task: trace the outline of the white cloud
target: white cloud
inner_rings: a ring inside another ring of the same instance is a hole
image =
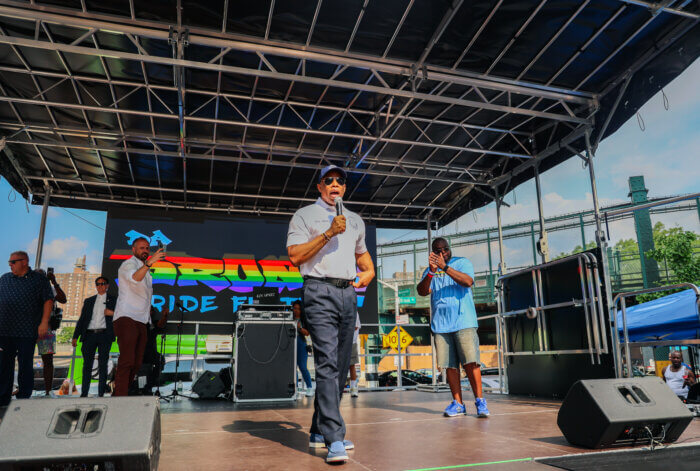
[[[54,239],[44,244],[42,258],[42,267],[53,267],[56,273],[65,273],[72,272],[75,263],[77,259],[88,252],[89,241],[81,240],[74,236],[72,236],[62,239]],[[37,244],[38,239],[36,237],[27,247],[26,249],[30,256],[30,263],[34,264],[36,258]]]
[[[697,183],[700,176],[700,172],[696,164],[700,159],[700,135],[688,136],[684,142],[674,146],[670,143],[662,152],[653,152],[640,147],[633,151],[621,153],[608,168],[612,182],[615,187],[624,191],[628,189],[628,178],[632,175],[643,175],[651,196],[666,196],[678,193],[685,189],[698,191]]]

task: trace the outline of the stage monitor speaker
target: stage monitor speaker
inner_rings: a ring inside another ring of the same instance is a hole
[[[212,399],[217,397],[225,391],[225,385],[221,378],[219,373],[206,370],[202,373],[192,386],[192,392],[196,393],[201,399]]]
[[[234,371],[233,400],[238,402],[275,401],[294,400],[296,395],[296,326],[294,320],[239,320],[235,326],[236,338],[234,349]]]
[[[118,397],[114,398],[66,398],[58,400],[13,400],[7,408],[0,424],[0,470],[5,471],[98,469],[119,471],[124,470],[157,470],[160,451],[161,431],[159,401],[153,397]]]
[[[572,385],[559,410],[557,424],[568,441],[572,444],[590,448],[599,448],[613,445],[647,444],[653,439],[660,442],[673,442],[679,437],[694,417],[687,408],[663,381],[657,377],[581,380]]]

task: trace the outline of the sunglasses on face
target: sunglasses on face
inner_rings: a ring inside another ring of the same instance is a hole
[[[438,253],[443,253],[450,252],[450,248],[448,247],[443,247],[441,248],[437,248],[433,249],[433,252],[437,254]]]
[[[99,282],[95,284],[97,285],[95,286],[106,286],[109,284],[105,282]]]
[[[7,262],[12,265],[13,264],[20,261],[25,260],[24,258],[19,258],[21,259],[12,259]]]
[[[333,183],[334,179],[340,186],[344,186],[347,180],[343,177],[326,177],[321,181],[323,182],[325,186],[329,186]]]

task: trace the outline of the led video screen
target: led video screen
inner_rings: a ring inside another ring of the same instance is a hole
[[[243,304],[290,304],[301,297],[302,276],[288,259],[286,249],[288,220],[257,217],[244,217],[176,211],[111,209],[108,213],[105,235],[103,262],[103,274],[114,281],[110,289],[118,294],[118,267],[131,256],[131,243],[138,237],[146,237],[150,242],[152,251],[156,250],[159,242],[167,248],[167,258],[152,267],[153,289],[152,305],[159,310],[168,305],[171,313],[168,331],[175,332],[179,320],[183,320],[183,333],[194,334],[194,322],[200,322],[199,334],[231,334],[235,311]],[[376,280],[366,288],[357,291],[360,317],[363,324],[377,323],[377,297]],[[376,227],[367,224],[366,243],[372,257],[376,262]],[[373,332],[371,328],[363,328],[363,332]],[[178,308],[178,303],[185,309],[181,312]]]

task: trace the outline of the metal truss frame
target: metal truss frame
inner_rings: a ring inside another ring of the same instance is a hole
[[[472,190],[497,198],[496,188],[592,130],[601,95],[585,88],[591,78],[659,15],[672,15],[697,21],[699,15],[683,10],[688,1],[655,3],[619,0],[620,7],[545,84],[524,81],[524,76],[590,2],[583,2],[515,79],[490,73],[548,2],[541,0],[484,73],[478,74],[459,68],[462,61],[504,2],[497,2],[451,68],[428,63],[428,57],[465,2],[457,0],[450,5],[415,62],[394,58],[390,52],[415,2],[409,1],[381,55],[354,52],[351,46],[366,11],[363,7],[354,20],[353,32],[344,50],[325,49],[311,44],[322,1],[318,0],[304,45],[270,39],[275,2],[271,2],[264,37],[244,36],[227,31],[228,0],[223,3],[221,30],[183,26],[181,1],[177,1],[177,22],[171,24],[135,18],[134,0],[129,1],[131,17],[88,11],[84,1],[80,12],[36,3],[0,0],[0,25],[13,21],[36,31],[32,39],[13,28],[0,27],[0,44],[10,48],[21,65],[0,62],[0,72],[29,77],[37,93],[26,97],[0,84],[0,103],[8,104],[17,121],[0,121],[4,144],[34,151],[44,168],[40,175],[20,174],[29,191],[41,194],[45,185],[51,184],[51,198],[70,198],[129,204],[145,201],[138,192],[157,191],[159,200],[148,204],[195,209],[214,205],[212,199],[231,198],[220,210],[284,215],[295,204],[311,201],[309,185],[304,196],[286,194],[294,168],[317,171],[331,162],[361,176],[349,193],[351,197],[371,177],[380,177],[370,196],[356,201],[362,213],[372,213],[376,220],[421,221],[438,218]],[[555,86],[556,79],[620,15],[631,8],[645,8],[653,13],[649,20],[571,89]],[[262,180],[255,193],[238,190],[240,169],[250,165],[263,166],[263,178],[272,166],[289,170],[281,188],[264,189]],[[538,152],[531,146],[533,122],[537,131],[560,126],[570,129],[569,135]],[[156,166],[157,188],[138,183],[134,166],[135,158],[152,157]],[[210,161],[207,190],[188,183],[188,161]],[[231,191],[214,191],[217,161],[237,165]],[[178,159],[182,167],[182,187],[163,186],[162,159]],[[107,62],[114,59],[136,65],[144,80],[113,78]],[[57,57],[60,69],[33,66],[25,57],[26,50],[39,50]],[[66,56],[97,58],[102,73],[75,73]],[[55,163],[43,154],[46,149],[64,154],[74,173],[69,179],[56,174]],[[115,155],[124,157],[131,182],[118,181],[104,162]],[[91,154],[102,175],[100,179],[81,174],[76,152]],[[216,90],[187,82],[187,71],[216,75]],[[250,92],[223,90],[222,77],[236,77],[253,82]],[[172,85],[152,80],[147,68],[157,66],[172,70]],[[90,119],[96,114],[109,114],[118,124],[113,130],[98,129]],[[62,124],[55,114],[69,109],[81,116],[85,126]],[[26,107],[44,109],[52,123],[31,121],[20,111]],[[147,110],[127,107],[129,96],[146,91]],[[75,96],[49,100],[49,91],[69,83]],[[162,134],[156,123],[161,120],[177,121],[178,135]],[[132,130],[125,125],[126,118],[146,120],[150,132]],[[299,85],[320,91],[314,98],[302,99],[292,93]],[[279,83],[277,96],[260,92],[261,81]],[[108,88],[109,104],[90,93],[91,86]],[[375,200],[381,189],[390,183],[398,188],[388,199]],[[211,139],[187,131],[193,126],[210,126]],[[240,139],[221,139],[222,126],[242,133]],[[341,92],[352,97],[345,104],[327,99],[331,92]],[[252,106],[265,106],[270,110],[261,117],[251,115]],[[279,141],[280,135],[299,137],[296,146]],[[232,61],[236,53],[256,57],[256,61]],[[250,138],[251,132],[268,134],[268,143]],[[417,181],[422,185],[406,199],[406,190]],[[353,142],[352,151],[339,149],[337,142]],[[417,160],[412,152],[423,149],[428,153]],[[450,153],[449,160],[435,160],[438,153]],[[118,189],[133,192],[132,196],[114,194]],[[191,47],[197,47],[197,56],[186,53]],[[206,203],[192,200],[196,196],[208,198]],[[221,116],[224,105],[233,113]],[[379,107],[367,107],[366,102],[380,103]],[[214,114],[201,112],[213,105]],[[455,111],[465,119],[454,120]],[[435,112],[425,112],[428,103]]]

